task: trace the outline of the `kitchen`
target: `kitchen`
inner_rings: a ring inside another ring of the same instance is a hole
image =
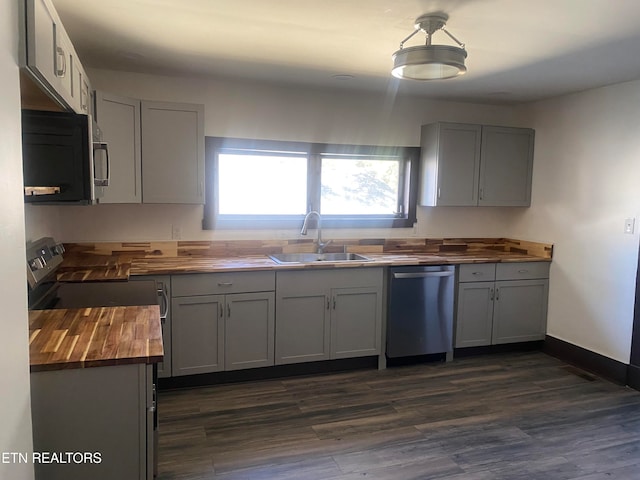
[[[253,138],[283,138],[293,140],[372,144],[419,145],[419,125],[441,120],[530,127],[537,131],[531,208],[418,208],[417,237],[512,237],[554,244],[547,334],[624,364],[629,364],[639,233],[623,234],[624,219],[638,217],[637,156],[640,145],[631,126],[638,124],[639,85],[634,74],[604,82],[618,84],[516,105],[456,102],[423,98],[397,97],[390,111],[385,97],[371,93],[282,86],[255,82],[131,73],[91,68],[88,73],[95,87],[125,96],[205,104],[206,135]],[[26,335],[26,294],[22,278],[25,241],[49,234],[63,241],[130,241],[171,240],[172,225],[180,226],[182,239],[296,238],[299,231],[202,231],[202,207],[178,205],[101,205],[94,207],[26,207],[24,230],[20,147],[16,51],[17,27],[9,20],[17,15],[15,2],[3,3],[5,45],[14,46],[4,51],[3,70],[3,141],[8,155],[3,155],[2,222],[7,227],[3,236],[3,300],[7,314],[3,324],[3,382],[12,386],[2,404],[3,423],[10,426],[1,437],[2,451],[28,451],[30,442],[29,399]],[[361,231],[324,230],[325,238],[363,237]],[[412,231],[399,233],[373,230],[366,237],[413,235]],[[634,22],[633,14],[621,11],[619,21]],[[451,12],[450,30],[462,36]],[[637,45],[637,36],[619,44]],[[2,466],[14,477],[15,466]],[[26,465],[23,478],[30,478]],[[398,42],[405,33],[398,30]]]

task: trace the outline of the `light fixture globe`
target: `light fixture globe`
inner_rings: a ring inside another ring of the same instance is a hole
[[[398,78],[404,79],[423,80],[446,79],[455,77],[466,73],[465,59],[468,53],[461,48],[443,45],[432,45],[428,46],[418,46],[401,49],[395,52],[393,55],[394,66],[392,71],[392,75]]]
[[[400,49],[393,53],[393,64],[392,75],[401,79],[430,80],[454,78],[466,72],[465,61],[467,54],[463,44],[444,28],[449,17],[443,13],[434,13],[420,16],[415,22],[415,30],[400,43]],[[432,45],[432,36],[437,30],[441,30],[457,43],[459,47],[444,45]],[[427,36],[426,45],[404,48],[404,43],[420,31],[425,32]]]

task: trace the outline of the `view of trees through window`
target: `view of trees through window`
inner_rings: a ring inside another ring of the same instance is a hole
[[[400,164],[399,160],[373,160],[353,158],[329,158],[323,157],[321,171],[321,210],[323,214],[386,215],[392,215],[398,207]]]

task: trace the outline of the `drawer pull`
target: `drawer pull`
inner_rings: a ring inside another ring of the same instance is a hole
[[[483,273],[481,272],[472,272],[472,275],[483,275]]]
[[[525,269],[520,269],[522,270],[518,270],[518,273],[524,274],[529,272],[529,270]]]
[[[233,282],[218,282],[217,286],[232,286],[233,284]]]

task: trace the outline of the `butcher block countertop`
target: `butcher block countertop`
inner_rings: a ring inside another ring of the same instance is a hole
[[[127,280],[130,276],[241,271],[286,270],[393,266],[477,263],[551,261],[554,245],[506,238],[415,238],[369,239],[336,239],[325,249],[326,253],[350,252],[366,256],[370,261],[293,263],[279,264],[269,258],[269,254],[288,253],[309,253],[317,250],[313,239],[271,240],[126,242],[110,242],[75,244],[64,244],[67,251],[58,274],[58,280],[67,282],[116,281]]]
[[[143,306],[109,307],[45,310],[29,311],[29,335],[31,372],[39,371],[108,366],[139,363],[155,363],[163,360],[163,348],[159,305]]]
[[[136,259],[131,263],[130,275],[150,275],[192,273],[210,273],[230,271],[293,270],[311,270],[315,269],[417,265],[430,265],[476,263],[513,262],[550,261],[550,259],[529,255],[489,252],[460,253],[452,254],[362,254],[370,260],[364,261],[332,262],[328,261],[301,263],[278,264],[266,256],[228,257],[177,257]]]

